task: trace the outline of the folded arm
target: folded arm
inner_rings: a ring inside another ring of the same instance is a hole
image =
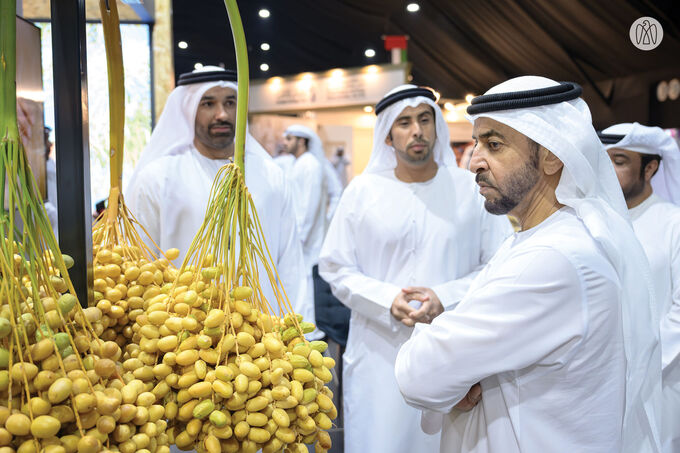
[[[580,281],[574,268],[564,256],[554,251],[546,250],[512,259],[500,266],[483,286],[468,294],[455,310],[446,312],[435,319],[431,325],[418,324],[413,336],[400,350],[396,362],[395,371],[400,390],[408,403],[418,408],[447,412],[464,398],[473,385],[492,375],[524,368],[537,362],[559,348],[579,341],[584,331]]]

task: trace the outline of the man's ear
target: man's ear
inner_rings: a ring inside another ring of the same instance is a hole
[[[659,161],[655,159],[647,163],[645,167],[644,172],[645,181],[648,182],[650,181],[657,171],[659,167]]]
[[[385,142],[388,146],[392,146],[392,140],[391,131],[386,138],[385,141]]]
[[[563,162],[557,158],[554,154],[545,148],[540,145],[539,154],[543,154],[543,170],[546,175],[551,176],[555,174],[560,171],[563,167]]]

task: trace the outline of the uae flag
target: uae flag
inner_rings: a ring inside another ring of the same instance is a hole
[[[386,50],[391,51],[392,60],[392,64],[396,64],[403,63],[407,61],[407,47],[408,35],[387,35],[383,37],[384,39],[384,45]]]

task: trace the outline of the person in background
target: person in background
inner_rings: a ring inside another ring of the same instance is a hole
[[[469,161],[469,152],[467,157],[466,155],[467,162],[462,162],[462,159],[465,154],[466,150],[473,147],[474,142],[470,141],[464,141],[460,142],[451,142],[451,147],[455,155],[456,160],[459,167],[462,168],[467,169],[467,164]]]
[[[312,271],[315,305],[315,313],[318,325],[332,340],[344,347],[346,343],[347,333],[349,326],[349,310],[345,307],[332,295],[329,285],[318,274],[318,258],[328,226],[339,201],[342,191],[342,186],[332,166],[326,157],[319,136],[308,127],[301,125],[292,125],[284,132],[284,153],[295,157],[295,162],[289,173],[295,190],[294,199],[298,215],[298,224],[307,262]]]
[[[295,163],[295,156],[287,152],[285,143],[279,143],[276,148],[274,157],[273,158],[275,163],[283,170],[287,176]]]
[[[445,310],[453,308],[463,297],[474,275],[488,261],[511,230],[507,219],[489,215],[484,209],[482,197],[476,192],[473,175],[457,167],[449,142],[448,128],[432,90],[404,84],[389,92],[376,106],[377,119],[370,161],[364,172],[353,179],[344,192],[326,237],[319,261],[319,273],[330,285],[335,296],[352,311],[346,351],[343,357],[343,383],[345,452],[429,453],[439,451],[439,437],[423,433],[420,428],[420,411],[408,406],[400,395],[394,375],[394,362],[398,349],[409,337],[416,322],[429,323]]]
[[[471,143],[464,148],[460,157],[459,163],[459,167],[464,169],[469,170],[470,161],[474,147],[474,143]]]
[[[54,144],[52,140],[52,128],[45,126],[44,129],[45,153],[46,173],[46,192],[47,196],[44,204],[46,212],[55,236],[58,241],[58,207],[57,192],[56,169],[56,164],[54,154]]]
[[[343,188],[347,186],[348,182],[348,172],[347,168],[350,164],[350,162],[345,155],[344,147],[338,146],[332,160],[332,164],[340,180],[341,184]]]
[[[676,141],[659,127],[649,127],[634,123],[623,123],[606,128],[599,135],[611,159],[625,198],[635,233],[644,249],[650,265],[660,323],[660,335],[662,359],[663,408],[662,417],[662,434],[663,452],[680,452],[680,424],[678,420],[680,413],[680,150]]]
[[[295,208],[298,231],[302,242],[306,265],[310,269],[316,264],[327,226],[328,186],[324,165],[325,158],[320,140],[316,134],[307,127],[299,125],[294,125],[287,128],[284,134],[285,152],[296,159],[290,171],[290,179],[293,189],[293,201]]]

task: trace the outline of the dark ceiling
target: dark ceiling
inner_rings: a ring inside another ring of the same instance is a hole
[[[381,36],[387,34],[405,34],[410,37],[408,54],[415,83],[431,86],[450,98],[461,98],[467,93],[479,93],[508,78],[531,73],[562,80],[573,80],[583,84],[633,76],[637,74],[680,68],[680,1],[606,0],[419,0],[420,10],[414,14],[406,11],[407,0],[241,0],[239,4],[249,49],[250,72],[253,79],[377,63],[389,63],[390,55],[383,48]],[[224,3],[219,0],[173,0],[174,42],[185,41],[190,45],[184,50],[175,47],[175,74],[191,71],[195,63],[235,65],[233,44]],[[663,41],[657,49],[645,52],[634,47],[629,38],[629,27],[640,16],[651,16],[659,20],[664,30]],[[272,13],[268,19],[259,18],[258,10],[265,7]],[[363,51],[369,47],[376,50],[375,58],[367,58]],[[269,52],[260,50],[261,41],[271,44]],[[259,69],[261,62],[270,66],[268,73]]]

